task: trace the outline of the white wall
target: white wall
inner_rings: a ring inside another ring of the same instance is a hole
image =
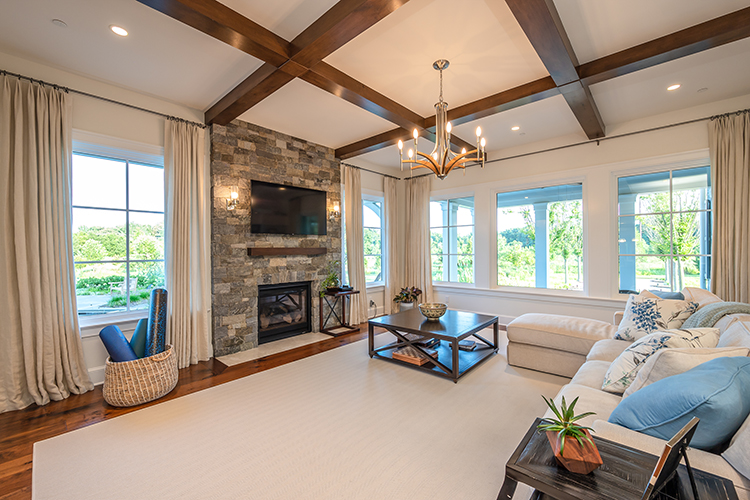
[[[128,142],[147,151],[164,145],[164,118],[156,115],[73,93],[73,126],[75,130],[98,134]],[[115,86],[60,69],[0,52],[0,69],[49,82],[159,112],[197,122],[203,122],[203,112],[158,98]],[[97,335],[100,329],[110,322],[103,317],[99,323],[87,326],[83,323],[81,328],[85,361],[93,382],[97,384],[104,382],[104,365],[107,355],[106,351]],[[128,338],[132,335],[137,319],[127,321],[119,319],[116,323]]]
[[[653,171],[674,166],[708,165],[708,146],[707,121],[686,125],[554,151],[489,163],[484,169],[472,167],[463,175],[448,176],[444,181],[432,183],[433,196],[475,195],[475,284],[471,286],[435,284],[436,299],[448,303],[450,307],[513,317],[530,312],[543,312],[588,317],[611,322],[613,312],[623,309],[626,297],[618,294],[616,230],[616,177],[623,174]],[[494,197],[497,192],[559,184],[569,182],[584,182],[584,259],[585,279],[584,292],[496,287],[495,212]],[[607,133],[611,136],[723,113],[750,107],[750,95],[609,127]],[[490,159],[509,157],[580,141],[577,137],[563,137],[488,154]]]

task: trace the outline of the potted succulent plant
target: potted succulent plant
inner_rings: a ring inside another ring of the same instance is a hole
[[[399,304],[400,310],[403,311],[408,309],[412,309],[417,301],[422,292],[421,290],[415,287],[409,287],[405,288],[402,288],[400,292],[394,297],[393,301]]]
[[[338,272],[339,260],[335,260],[330,262],[327,268],[327,276],[321,281],[320,290],[320,296],[322,297],[325,292],[329,290],[334,291],[340,291],[339,287],[340,283]]]
[[[602,459],[590,434],[591,428],[575,423],[584,417],[596,414],[590,411],[576,416],[573,412],[578,399],[577,396],[568,407],[563,396],[559,410],[553,400],[542,396],[548,406],[557,418],[544,418],[538,426],[539,431],[545,431],[557,461],[572,473],[588,474],[602,465]]]

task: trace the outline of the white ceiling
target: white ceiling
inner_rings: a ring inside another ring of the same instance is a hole
[[[260,66],[260,61],[132,0],[0,0],[0,50],[201,110],[206,109]],[[444,75],[444,98],[452,108],[548,75],[544,67],[503,0],[412,0],[325,59],[329,64],[423,116],[432,116],[438,96],[438,73],[431,68],[434,60],[446,57],[452,64]],[[750,40],[744,40],[592,86],[592,91],[605,123],[609,125],[750,93]],[[579,61],[583,63],[748,6],[749,0],[554,0]],[[242,115],[241,119],[331,147],[337,148],[396,127],[391,123],[300,80],[295,80]],[[456,127],[454,133],[471,142],[477,125],[481,125],[489,142],[488,149],[495,150],[564,135],[583,133],[562,97],[555,97]],[[338,0],[221,0],[224,4],[290,41]],[[389,148],[360,157],[373,163],[398,168],[396,148]],[[131,33],[127,38],[117,37],[108,30],[110,24],[122,25]],[[667,93],[664,87],[675,82],[684,85],[679,91]],[[57,17],[69,25],[61,29],[50,22]],[[517,133],[509,130],[514,124],[522,127]]]

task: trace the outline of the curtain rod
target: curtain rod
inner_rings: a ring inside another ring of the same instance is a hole
[[[355,165],[350,164],[342,161],[341,164],[344,165],[362,170],[386,177],[398,180],[402,180],[401,178],[369,169]]]
[[[173,121],[188,123],[206,129],[207,125],[173,116],[119,101],[78,90],[37,79],[14,73],[6,70],[0,69],[0,74],[26,80],[30,82],[39,84],[43,86],[49,86],[55,89],[63,91],[67,93],[73,93],[92,98],[119,105],[144,112],[160,116]]]

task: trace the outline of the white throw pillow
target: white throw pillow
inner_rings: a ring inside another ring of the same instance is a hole
[[[729,448],[722,453],[722,457],[740,473],[746,478],[750,480],[750,415],[731,440]]]
[[[655,298],[650,294],[630,295],[626,307],[625,312],[614,338],[620,340],[634,341],[654,332],[662,330],[667,330],[680,328],[686,319],[697,310],[698,304],[693,302],[677,300],[672,300]]]
[[[721,334],[719,342],[716,346],[720,347],[746,347],[750,348],[750,323],[739,321],[733,323]]]
[[[622,394],[635,379],[639,371],[644,365],[648,358],[661,349],[668,348],[715,348],[719,339],[719,330],[715,328],[697,328],[688,330],[675,329],[660,331],[646,335],[633,343],[611,364],[605,376],[602,389],[607,392],[618,394]]]
[[[748,356],[750,349],[742,347],[732,347],[723,349],[717,348],[704,349],[688,348],[680,348],[660,349],[647,359],[637,374],[635,379],[624,392],[623,397],[627,397],[634,392],[663,378],[683,373],[703,363],[719,357]]]
[[[711,303],[722,302],[722,299],[717,296],[710,291],[695,287],[686,287],[681,292],[684,296],[686,300],[698,303],[698,309],[699,309]]]

